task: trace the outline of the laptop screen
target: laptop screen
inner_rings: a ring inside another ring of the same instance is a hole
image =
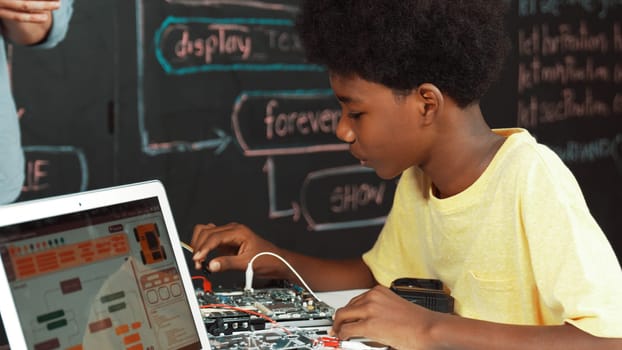
[[[175,257],[157,196],[0,227],[0,253],[15,306],[28,348],[37,350],[60,349],[78,350],[83,349],[201,349],[200,341]]]

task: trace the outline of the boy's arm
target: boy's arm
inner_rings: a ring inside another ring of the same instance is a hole
[[[439,319],[428,335],[434,339],[434,343],[442,345],[433,349],[465,349],[494,350],[498,349],[511,350],[595,350],[622,350],[622,338],[602,338],[591,335],[570,324],[566,324],[555,326],[525,326],[500,324],[446,315],[445,320]]]
[[[332,334],[344,339],[363,336],[398,349],[432,350],[439,349],[474,350],[622,350],[622,338],[602,338],[591,335],[570,324],[551,326],[529,326],[502,324],[465,318],[459,316],[431,311],[403,299],[387,288],[378,286],[351,300],[349,304],[337,311],[335,315]]]
[[[299,273],[311,289],[319,291],[334,290],[369,288],[376,284],[371,272],[361,258],[349,260],[330,260],[310,257],[280,248],[260,237],[245,225],[234,223],[219,226],[211,224],[195,226],[191,244],[194,251],[195,268],[200,269],[205,266],[212,272],[217,272],[231,270],[245,270],[252,259],[258,254],[264,252],[270,252],[282,257],[286,261]],[[282,262],[273,256],[267,255],[261,255],[254,260],[252,265],[254,277],[269,279],[288,279],[292,281],[297,280],[293,272]],[[215,253],[215,257],[206,262],[207,258],[210,253]]]
[[[323,291],[371,288],[377,284],[370,270],[361,258],[345,260],[335,260],[321,259],[302,255],[284,250],[282,253],[286,261],[290,262],[296,270],[305,280],[314,291]],[[285,268],[282,272],[289,281],[297,281],[296,277],[290,270]]]

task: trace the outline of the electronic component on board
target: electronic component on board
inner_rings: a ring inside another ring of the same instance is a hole
[[[276,328],[275,329],[226,335],[214,336],[210,338],[210,345],[213,350],[229,349],[246,350],[308,350],[317,349],[316,344],[318,335],[315,331],[308,329],[291,328],[287,330]]]
[[[335,309],[319,300],[302,288],[296,285],[290,284],[283,287],[275,288],[264,288],[249,290],[217,290],[210,292],[197,291],[197,297],[207,331],[213,335],[228,335],[243,332],[267,329],[276,327],[275,323],[280,326],[293,327],[311,327],[330,326]]]

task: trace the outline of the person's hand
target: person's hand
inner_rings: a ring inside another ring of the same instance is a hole
[[[230,270],[242,270],[246,269],[248,262],[258,253],[266,251],[273,252],[277,251],[276,246],[258,236],[245,225],[234,223],[230,223],[222,226],[217,226],[213,224],[201,225],[195,226],[191,243],[194,253],[193,258],[196,269],[201,269],[203,263],[209,253],[215,251],[217,256],[208,262],[208,271],[215,272]],[[253,269],[261,271],[261,268],[257,269],[257,264],[254,262]]]
[[[442,317],[446,317],[447,315],[429,310],[404,299],[386,287],[377,286],[354,298],[345,306],[335,312],[333,324],[329,334],[342,339],[350,339],[356,337],[363,337],[378,342],[396,349],[426,349],[428,344],[425,335],[427,330]]]
[[[0,19],[26,23],[43,23],[50,20],[51,12],[59,8],[60,6],[60,0],[0,0]]]

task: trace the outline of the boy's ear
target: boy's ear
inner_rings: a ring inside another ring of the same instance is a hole
[[[444,98],[439,88],[433,84],[429,83],[424,83],[417,88],[415,92],[415,97],[418,103],[420,113],[424,118],[430,122],[432,118],[436,115],[443,106],[444,102]]]

